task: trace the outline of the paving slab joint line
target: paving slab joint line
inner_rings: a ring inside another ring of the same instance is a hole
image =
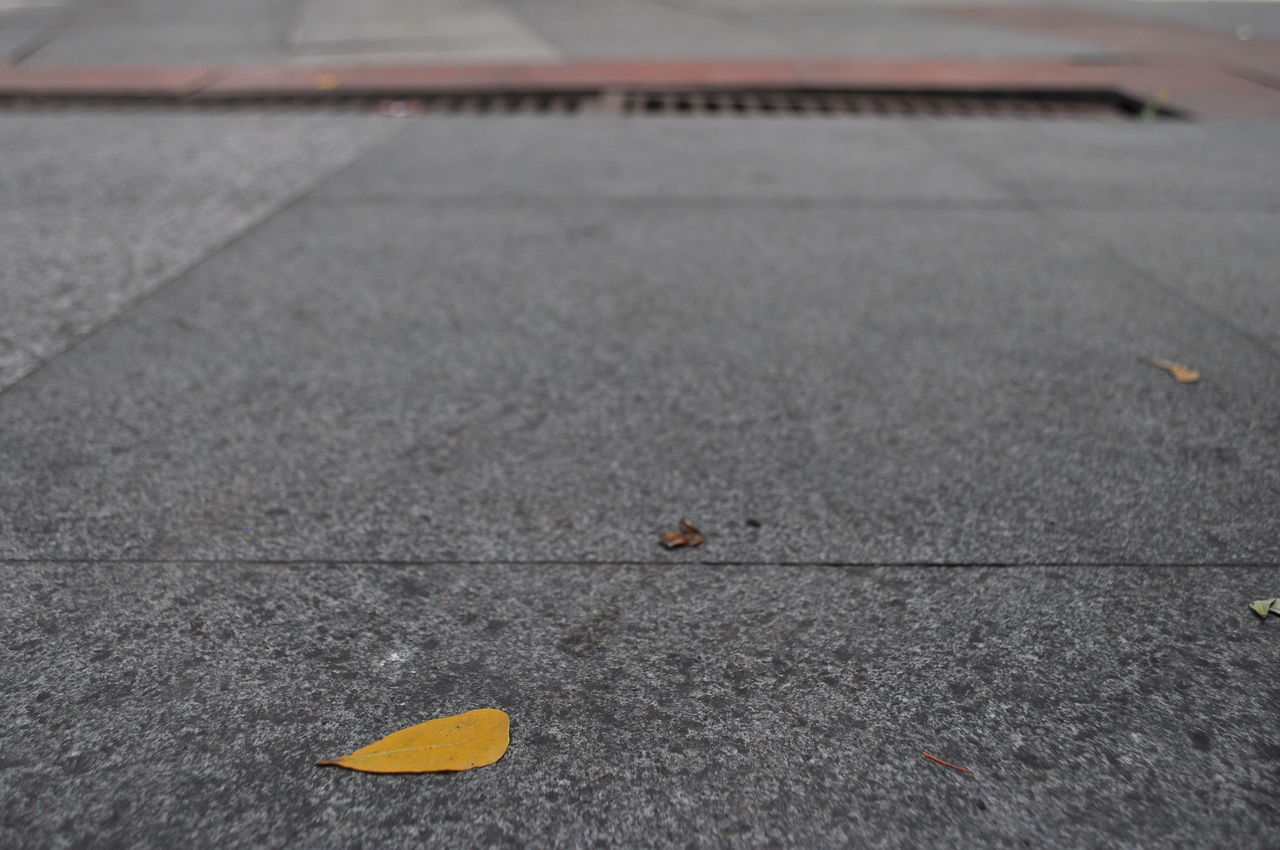
[[[177,558],[0,558],[0,566],[25,566],[72,565],[205,567],[230,566],[329,567],[378,567],[401,568],[452,566],[503,567],[557,566],[574,567],[726,567],[804,569],[933,568],[943,569],[968,568],[1048,569],[1101,568],[1132,569],[1237,569],[1280,568],[1280,563],[1263,561],[1245,562],[1091,562],[951,561],[840,561],[804,560],[784,561],[717,560],[711,559],[689,560],[497,559],[405,559],[315,558],[293,559],[233,558],[206,559]]]
[[[104,329],[119,321],[140,304],[171,286],[211,259],[249,235],[268,221],[295,206],[317,191],[325,184],[391,142],[407,129],[406,125],[389,131],[387,137],[371,143],[345,163],[317,176],[246,224],[215,243],[202,253],[151,288],[124,303],[114,312],[108,315],[64,346],[42,359],[31,369],[6,386],[0,386],[0,399],[41,372],[52,362],[74,351]]]

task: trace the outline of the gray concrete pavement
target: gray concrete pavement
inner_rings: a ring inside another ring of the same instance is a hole
[[[76,564],[3,566],[0,599],[8,615],[0,675],[23,683],[0,703],[4,742],[0,789],[0,843],[9,847],[638,847],[1269,847],[1277,810],[1277,691],[1268,684],[1280,622],[1259,622],[1240,602],[1275,590],[1276,569],[874,569],[665,567],[273,565],[176,566]],[[486,704],[512,714],[512,748],[496,765],[456,775],[368,776],[312,765],[405,725]],[[922,758],[926,751],[974,771],[966,776]]]
[[[21,142],[21,210],[75,212],[107,245],[152,250],[155,217],[172,220],[168,273],[93,275],[79,253],[64,267],[91,320],[76,343],[0,393],[1,846],[709,846],[1267,846],[1277,813],[1277,700],[1267,681],[1280,619],[1257,620],[1247,602],[1280,593],[1275,316],[1273,136],[1265,125],[738,120],[358,119],[134,115],[129,118],[3,115],[0,136]],[[310,764],[413,722],[489,704],[512,714],[513,748],[498,765],[456,776],[368,777]],[[710,538],[699,550],[664,551],[656,534],[688,515]],[[1137,357],[1180,358],[1204,372],[1202,384],[1183,387]],[[17,324],[44,328],[67,310],[35,296]],[[37,233],[20,244],[32,259],[59,243]],[[119,316],[99,308],[125,287],[133,300]],[[279,158],[245,171],[248,153],[275,146]],[[71,171],[114,175],[83,193]],[[924,750],[975,770],[966,776],[922,758]],[[916,562],[1014,564],[1006,568],[906,566]],[[74,139],[110,140],[90,158]]]
[[[1247,603],[1280,593],[1280,292],[1275,285],[1280,204],[1275,124],[883,120],[361,117],[157,112],[0,116],[0,510],[0,847],[1094,847],[1270,847],[1280,807],[1280,700],[1271,682],[1280,618],[1257,619]],[[88,0],[69,6],[0,3],[0,51],[21,67],[809,56],[1088,58],[1115,48],[944,17],[922,6],[809,0],[545,0],[404,4]],[[512,749],[498,764],[463,774],[379,778],[312,765],[412,723],[485,705],[511,713]],[[1260,34],[1279,30],[1271,4],[1088,3],[1071,7]],[[656,536],[687,516],[708,534],[704,547],[667,552]],[[1190,387],[1138,361],[1151,355],[1186,362],[1204,375]],[[1218,40],[1194,61],[1213,68],[1232,55]],[[974,771],[964,775],[921,757],[926,751]]]
[[[8,386],[115,314],[291,200],[396,129],[388,124],[321,116],[271,117],[190,116],[157,120],[155,116],[53,114],[0,119],[0,180],[6,188],[0,199],[0,249],[7,260],[0,274],[0,390]]]
[[[1218,186],[1246,210],[1268,187],[1248,177],[1264,146],[1254,130],[1100,124],[1006,130],[1001,141],[1049,162],[1056,143],[1064,170],[1034,169],[981,132],[944,123],[529,120],[422,121],[8,392],[0,426],[9,437],[15,472],[0,488],[0,551],[9,557],[411,560],[654,560],[656,531],[684,515],[707,524],[713,542],[685,558],[755,562],[1262,563],[1279,557],[1276,350],[1247,330],[1277,297],[1254,270],[1269,263],[1271,245],[1219,271],[1244,270],[1225,287],[1247,294],[1240,319],[1179,289],[1156,254],[1135,266],[1107,236],[1073,226],[1080,202],[1105,210],[1122,185],[1129,227],[1201,195],[1207,133],[1219,144]],[[1137,361],[1146,355],[1188,361],[1207,377],[1188,387]],[[1094,158],[1097,174],[1059,209],[1068,169]],[[748,515],[768,518],[762,531],[743,526]]]
[[[754,0],[501,0],[418,0],[408,3],[355,0],[274,0],[267,2],[206,3],[193,0],[85,0],[45,6],[16,1],[0,7],[0,55],[29,67],[80,65],[335,63],[544,61],[550,59],[835,57],[840,56],[934,58],[1058,58],[1112,53],[1087,43],[963,21],[933,13],[956,3],[832,2],[779,3]],[[1062,0],[1049,4],[1146,20],[1173,22],[1251,38],[1280,34],[1280,14],[1271,3],[1167,2]]]

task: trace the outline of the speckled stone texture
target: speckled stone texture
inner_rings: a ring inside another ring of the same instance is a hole
[[[1041,210],[1022,175],[1015,195],[939,142],[931,146],[913,123],[565,120],[422,122],[186,275],[7,395],[0,413],[0,555],[9,557],[624,561],[664,559],[655,536],[683,516],[705,527],[710,543],[680,559],[762,563],[1273,563],[1280,558],[1280,380],[1276,352],[1125,259],[1110,242],[1061,220],[1049,188]],[[1096,127],[1064,133],[1063,147],[1080,159],[1154,143],[1192,169],[1206,142],[1201,131]],[[1275,288],[1246,272],[1267,261],[1269,245],[1240,242],[1253,261],[1222,270],[1257,301],[1276,301]],[[1146,355],[1187,362],[1206,377],[1189,387],[1138,361]],[[1223,145],[1247,149],[1260,139],[1223,132]],[[1023,133],[1025,146],[1048,145],[1050,136]],[[637,189],[642,173],[657,174],[645,195]],[[1179,197],[1165,184],[1152,201]]]
[[[0,844],[9,847],[336,847],[367,846],[542,847],[919,847],[1270,847],[1280,806],[1279,700],[1272,684],[1280,618],[1259,621],[1246,602],[1280,590],[1280,569],[543,567],[467,566],[45,564],[0,568],[0,601],[7,619],[0,651]],[[497,765],[458,775],[372,776],[311,766],[412,723],[481,706],[501,707],[512,715],[512,748]],[[922,758],[925,750],[974,771],[966,776]]]
[[[176,116],[142,112],[89,115],[69,113],[0,115],[0,255],[5,256],[0,283],[0,391],[149,292],[168,281],[392,133],[397,128],[376,119],[334,116],[206,115]]]
[[[31,257],[65,243],[72,280],[101,253],[115,292],[149,293],[109,322],[96,307],[75,344],[0,395],[0,847],[1214,847],[1271,848],[1280,808],[1280,705],[1273,682],[1280,618],[1258,619],[1247,603],[1280,594],[1280,359],[1268,317],[1280,315],[1273,246],[1275,135],[1250,126],[813,121],[444,120],[310,125],[331,166],[398,126],[404,131],[318,186],[329,165],[246,177],[239,160],[195,130],[222,127],[239,148],[311,129],[222,116],[101,127],[114,163],[82,205],[102,242],[30,233]],[[511,712],[513,747],[499,764],[458,776],[374,777],[312,766],[407,725],[484,705]],[[287,183],[309,192],[176,277],[132,275],[130,256],[190,257],[227,223],[267,214]],[[14,216],[37,230],[71,190],[53,159],[29,150]],[[214,145],[204,178],[154,194],[145,150],[198,151]],[[668,553],[656,539],[684,516],[707,532],[705,546]],[[36,333],[65,306],[37,293],[15,325]],[[1205,375],[1192,387],[1137,361],[1145,355],[1184,361]],[[181,225],[187,208],[209,211],[208,230]],[[926,751],[975,771],[964,775],[921,757]]]

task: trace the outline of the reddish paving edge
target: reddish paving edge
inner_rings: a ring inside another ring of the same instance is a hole
[[[827,87],[916,90],[1047,89],[1115,89],[1139,100],[1162,99],[1174,107],[1206,117],[1280,119],[1280,91],[1211,66],[1175,61],[1099,66],[1057,61],[761,60],[755,61],[647,62],[604,62],[502,65],[343,66],[311,68],[250,67],[222,69],[211,67],[83,68],[0,68],[0,95],[162,97],[193,99],[321,95],[331,93],[406,96],[454,91],[515,90],[569,90],[586,88],[775,87]]]
[[[214,82],[222,74],[213,67],[150,67],[20,68],[0,66],[0,95],[134,95],[187,96]]]

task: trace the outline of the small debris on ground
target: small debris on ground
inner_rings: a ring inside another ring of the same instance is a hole
[[[1280,615],[1280,597],[1277,598],[1258,600],[1251,602],[1249,607],[1262,618],[1266,618],[1270,612]]]
[[[933,761],[963,773],[972,774],[972,770],[949,763],[925,751],[922,755],[927,758]]]
[[[687,521],[682,519],[679,524],[681,533],[687,538],[688,545],[693,546],[698,546],[705,542],[705,538],[699,530],[699,529]]]
[[[680,520],[679,525],[679,531],[667,531],[662,533],[661,541],[667,549],[674,549],[686,546],[698,546],[705,542],[705,538],[697,527],[685,520]]]
[[[688,539],[683,535],[674,531],[668,531],[661,534],[661,539],[664,546],[668,549],[680,548],[689,544]]]
[[[1194,383],[1199,381],[1201,376],[1199,372],[1188,367],[1171,361],[1159,358],[1139,358],[1141,362],[1154,366],[1165,371],[1179,383]]]
[[[1139,120],[1146,121],[1150,121],[1159,117],[1169,99],[1170,95],[1169,89],[1162,89],[1156,91],[1150,100],[1146,102],[1139,116]]]
[[[763,523],[761,519],[754,517],[750,517],[746,519],[746,524],[754,528],[758,528],[762,527]]]

